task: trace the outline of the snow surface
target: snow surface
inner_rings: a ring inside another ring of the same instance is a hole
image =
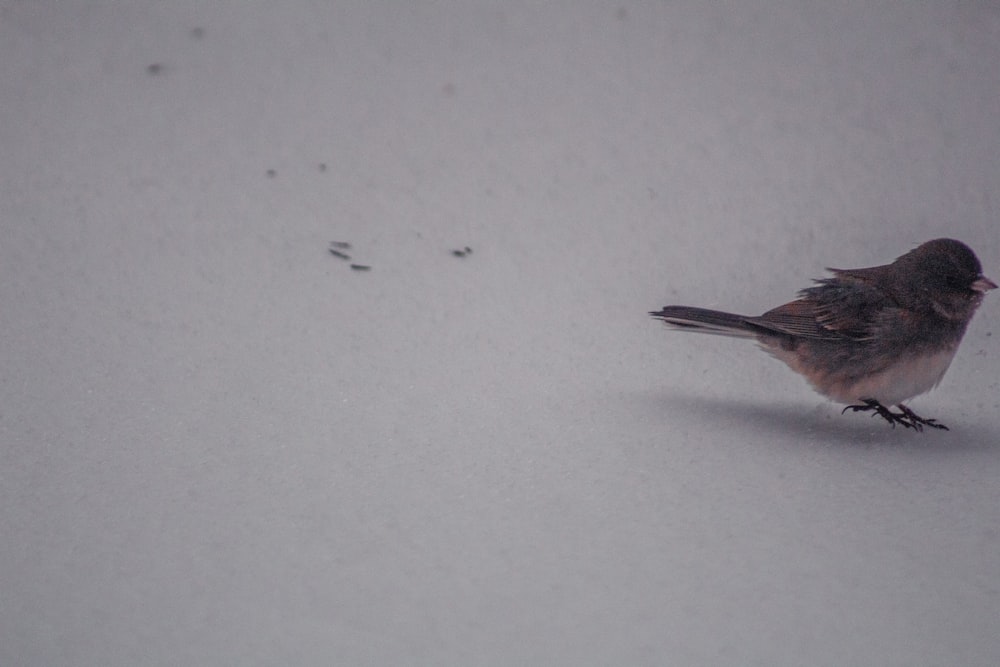
[[[823,401],[798,377],[745,342],[671,333],[645,314],[670,302],[758,313],[789,299],[827,266],[856,267],[888,261],[922,241],[947,234],[973,246],[991,277],[1000,279],[1000,10],[996,3],[786,2],[311,2],[0,1],[0,665],[514,665],[1000,665],[1000,346],[1000,296],[989,295],[941,387],[912,406],[953,429],[913,434]],[[326,251],[333,240],[349,242],[359,272]]]

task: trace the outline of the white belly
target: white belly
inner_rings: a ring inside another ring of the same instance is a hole
[[[827,388],[826,394],[839,402],[850,403],[863,399],[872,398],[887,406],[896,405],[913,397],[924,393],[935,387],[941,380],[953,359],[956,349],[952,348],[930,355],[917,358],[907,363],[899,364],[882,372],[852,383],[841,383]]]

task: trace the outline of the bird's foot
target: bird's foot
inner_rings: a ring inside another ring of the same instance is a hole
[[[900,410],[902,414],[918,431],[925,425],[935,429],[946,430],[950,430],[944,424],[938,423],[936,419],[926,419],[919,416],[903,404],[898,404],[897,406]]]
[[[878,415],[882,417],[894,428],[897,423],[902,425],[906,428],[914,428],[922,431],[922,427],[911,422],[904,413],[894,413],[875,399],[862,399],[863,404],[857,405],[849,405],[842,410],[842,414],[849,410],[856,412],[872,412],[872,416]]]
[[[872,416],[878,415],[884,418],[894,428],[896,424],[900,424],[906,428],[912,428],[918,432],[923,430],[923,426],[944,430],[949,430],[946,426],[939,423],[934,419],[924,419],[902,404],[897,405],[901,412],[893,412],[875,399],[863,399],[862,404],[858,405],[849,405],[842,410],[842,414],[848,410],[855,412],[873,412]]]

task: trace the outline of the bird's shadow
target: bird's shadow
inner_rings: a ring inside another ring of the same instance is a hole
[[[743,431],[808,441],[867,446],[887,444],[925,448],[938,445],[952,449],[980,449],[993,448],[1000,439],[1000,429],[981,421],[965,423],[959,421],[963,415],[957,413],[941,419],[950,430],[943,430],[925,427],[922,432],[899,426],[894,427],[878,416],[867,414],[841,414],[842,407],[831,403],[815,404],[811,407],[798,404],[661,392],[650,397],[657,402],[661,409],[667,408],[665,415],[673,416],[682,413],[694,419],[725,423]]]

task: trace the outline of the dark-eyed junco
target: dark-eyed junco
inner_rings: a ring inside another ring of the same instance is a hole
[[[669,306],[649,314],[677,329],[755,339],[762,348],[805,377],[818,392],[838,402],[849,404],[843,411],[873,411],[891,423],[918,430],[925,426],[947,429],[935,420],[921,418],[901,403],[930,390],[941,381],[985,292],[998,286],[983,275],[979,260],[969,247],[954,239],[938,239],[926,242],[887,265],[858,269],[828,269],[834,277],[816,280],[817,285],[800,291],[798,299],[755,317],[685,306]],[[895,404],[900,412],[889,410]]]

